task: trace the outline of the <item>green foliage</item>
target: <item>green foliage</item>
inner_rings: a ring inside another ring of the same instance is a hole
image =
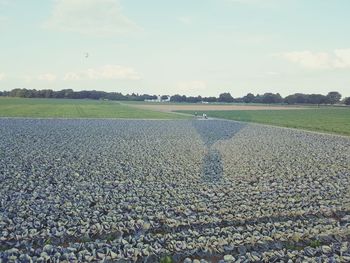
[[[303,103],[310,104],[323,104],[327,102],[327,97],[321,94],[309,94],[297,93],[288,96],[284,98],[284,102],[288,104],[305,104]]]
[[[333,91],[334,92],[329,92],[326,97],[326,102],[332,104],[338,103],[340,100],[342,96],[341,95],[339,92]]]
[[[74,91],[71,89],[65,89],[58,91],[54,91],[50,89],[37,90],[35,89],[21,89],[17,88],[10,91],[6,91],[0,92],[0,96],[6,96],[24,98],[54,98],[77,99],[108,100],[131,101],[143,101],[146,99],[153,99],[158,98],[154,95],[142,94],[135,94],[135,93],[124,95],[119,92],[108,92],[92,90],[88,91],[86,90],[78,91]]]
[[[215,102],[230,103],[234,102],[239,103],[253,103],[276,104],[284,103],[291,104],[332,104],[339,103],[342,96],[338,91],[331,91],[327,95],[317,94],[311,94],[297,93],[289,95],[283,99],[279,93],[265,93],[261,95],[249,93],[246,96],[234,98],[228,92],[220,94],[219,97],[204,97],[198,96],[196,97],[176,94],[170,97],[170,101],[174,103],[184,102],[189,103],[197,103],[202,101],[209,102]],[[66,99],[80,99],[103,100],[125,101],[132,102],[141,102],[152,99],[157,99],[158,96],[146,94],[135,94],[135,93],[124,95],[119,92],[110,92],[91,90],[74,91],[71,89],[64,89],[59,91],[55,91],[48,89],[39,90],[31,89],[21,89],[17,88],[10,91],[0,91],[0,96],[24,98],[43,98]],[[160,97],[164,100],[168,98],[167,94]]]
[[[219,102],[223,102],[230,103],[234,101],[234,100],[230,93],[222,93],[221,95],[220,93],[218,100]]]
[[[313,248],[316,248],[321,246],[322,245],[320,241],[318,240],[312,240],[309,245]]]
[[[306,245],[304,243],[303,245],[297,244],[293,242],[289,243],[287,243],[285,244],[285,248],[289,250],[302,250],[304,249]],[[322,245],[320,241],[318,240],[311,240],[308,245],[313,248],[316,248],[321,246]]]
[[[169,256],[164,256],[166,257],[162,257],[160,260],[160,263],[174,263],[173,259]]]
[[[143,119],[183,119],[188,117],[178,114],[139,109],[113,101],[66,99],[36,99],[14,98],[8,98],[0,97],[0,117],[28,117],[51,118],[120,118]]]
[[[6,251],[8,248],[9,250],[9,248],[5,246],[0,244],[0,252]]]
[[[348,97],[344,99],[344,104],[346,105],[350,105],[350,97]]]
[[[251,93],[248,93],[247,95],[243,97],[243,102],[246,103],[253,103],[255,99],[255,95]]]
[[[294,244],[295,243],[287,243],[286,245],[285,243],[285,248],[288,250],[294,250],[292,251],[303,250],[304,248],[302,246]]]
[[[112,234],[107,234],[105,238],[107,242],[111,242],[115,240],[117,237],[111,233]]]
[[[275,94],[271,93],[265,93],[262,98],[261,102],[264,103],[268,104],[277,103],[282,103],[283,101],[283,99],[279,93]]]
[[[51,245],[52,244],[52,240],[49,238],[45,240],[45,245]]]
[[[220,111],[206,111],[205,113],[210,117],[249,122],[254,122],[279,126],[302,129],[321,132],[334,133],[346,135],[350,135],[350,108],[336,107],[331,107],[327,108],[315,108],[291,110],[252,110]],[[194,114],[195,111],[179,111],[186,113]],[[199,115],[204,112],[196,111]]]
[[[89,236],[88,235],[84,235],[83,237],[82,235],[80,242],[82,243],[86,243],[91,242],[91,240]]]

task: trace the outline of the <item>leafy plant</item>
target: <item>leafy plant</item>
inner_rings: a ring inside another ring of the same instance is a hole
[[[81,239],[81,243],[86,243],[91,241],[90,237],[88,235],[84,235]]]
[[[164,256],[166,257],[162,257],[160,260],[160,263],[174,263],[173,259],[169,256]]]
[[[313,248],[316,248],[321,246],[321,244],[320,240],[313,240],[310,242],[310,246]]]
[[[287,243],[285,246],[286,249],[289,250],[301,250],[304,248],[293,243]]]
[[[49,238],[45,240],[45,245],[51,245],[52,243],[52,242],[51,238]]]

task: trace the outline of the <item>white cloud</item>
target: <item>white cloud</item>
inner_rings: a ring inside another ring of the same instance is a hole
[[[0,73],[0,81],[5,79],[6,75],[4,73]]]
[[[81,75],[82,74],[71,72],[67,73],[66,73],[64,77],[64,80],[80,80],[81,78],[80,74]]]
[[[10,1],[8,0],[0,0],[0,6],[3,5],[1,6],[6,6],[10,4]]]
[[[76,32],[84,34],[102,36],[114,35],[117,34],[130,32],[139,29],[136,25],[122,13],[118,0],[55,0],[52,16],[49,19],[45,24],[45,27],[56,30]]]
[[[293,52],[289,52],[282,54],[282,57],[294,63],[296,63],[305,68],[316,69],[326,69],[330,67],[330,57],[328,53],[322,52],[300,51],[297,51]]]
[[[268,42],[271,37],[267,35],[257,34],[253,35],[255,34],[248,35],[250,34],[242,34],[239,36],[237,36],[237,43],[239,43],[249,45],[257,45],[262,44]]]
[[[193,95],[201,93],[207,89],[207,84],[205,81],[199,80],[195,80],[197,81],[179,82],[177,85],[177,91],[182,93],[183,92],[187,94],[193,94]]]
[[[276,76],[280,75],[280,73],[275,71],[269,71],[265,73],[266,75],[271,76]]]
[[[110,79],[125,80],[139,80],[140,76],[134,69],[130,67],[126,67],[118,65],[106,65],[104,66],[99,68],[93,69],[88,69],[83,71],[75,72],[70,72],[66,74],[65,73],[64,80],[81,80],[86,79],[99,80],[103,79],[106,80]]]
[[[46,74],[41,74],[37,76],[37,80],[51,82],[55,81],[57,79],[56,75],[55,75],[51,73],[44,73]]]
[[[0,16],[0,29],[1,29],[5,28],[7,23],[8,23],[8,18],[3,16]]]
[[[234,2],[248,4],[261,3],[267,0],[229,0],[230,2]]]
[[[349,68],[350,66],[350,48],[348,49],[336,49],[334,52],[335,56],[337,57],[337,61],[335,62],[335,66],[339,68]]]
[[[178,17],[177,20],[183,24],[186,25],[190,25],[194,22],[193,21],[192,17],[188,16],[180,16],[182,17]]]
[[[291,62],[295,63],[304,68],[311,69],[335,69],[350,68],[350,49],[337,49],[331,52],[322,52],[302,51],[286,52],[278,55],[281,57]]]
[[[26,75],[19,77],[24,81],[28,83],[32,82],[34,78],[33,76],[29,75]]]
[[[282,2],[281,0],[248,0],[226,0],[226,1],[234,3],[242,4],[251,5],[262,7],[273,6],[274,4]]]

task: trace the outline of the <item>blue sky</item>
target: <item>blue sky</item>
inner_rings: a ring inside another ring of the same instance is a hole
[[[134,0],[0,0],[0,90],[9,90],[15,88],[58,89],[71,88],[75,90],[92,89],[127,93],[176,94],[215,96],[222,92],[230,92],[235,98],[249,93],[279,92],[284,96],[295,92],[314,93],[325,93],[336,90],[346,96],[350,96],[350,37],[348,33],[350,22],[350,1],[344,0],[183,0],[174,1],[154,0],[145,1]],[[85,57],[87,51],[90,57]]]

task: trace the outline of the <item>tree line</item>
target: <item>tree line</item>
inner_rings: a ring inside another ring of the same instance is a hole
[[[0,92],[0,96],[16,97],[25,98],[45,98],[68,99],[83,99],[102,100],[139,101],[143,101],[147,99],[157,99],[157,95],[150,95],[146,94],[140,95],[135,93],[124,95],[119,92],[108,92],[92,90],[90,91],[82,90],[84,91],[74,91],[71,89],[65,89],[58,91],[54,91],[50,89],[39,90],[31,89],[12,89],[14,90]]]
[[[214,102],[225,103],[253,103],[276,104],[318,104],[341,104],[350,105],[350,97],[344,98],[342,101],[342,95],[336,91],[331,91],[327,95],[317,94],[309,94],[297,93],[283,97],[278,93],[272,93],[256,94],[248,93],[246,96],[234,98],[229,92],[222,93],[217,97],[212,96],[208,97],[196,96],[189,96],[176,94],[170,97],[170,102],[179,102],[194,103],[205,102],[210,103]],[[158,98],[158,95],[140,94],[133,93],[124,95],[119,92],[108,92],[92,90],[93,91],[74,91],[71,89],[66,89],[58,91],[54,91],[50,89],[39,90],[31,89],[14,89],[10,91],[0,91],[0,96],[28,98],[54,98],[77,99],[109,100],[130,101],[136,101],[153,100]],[[167,94],[160,97],[164,99],[168,98]]]

